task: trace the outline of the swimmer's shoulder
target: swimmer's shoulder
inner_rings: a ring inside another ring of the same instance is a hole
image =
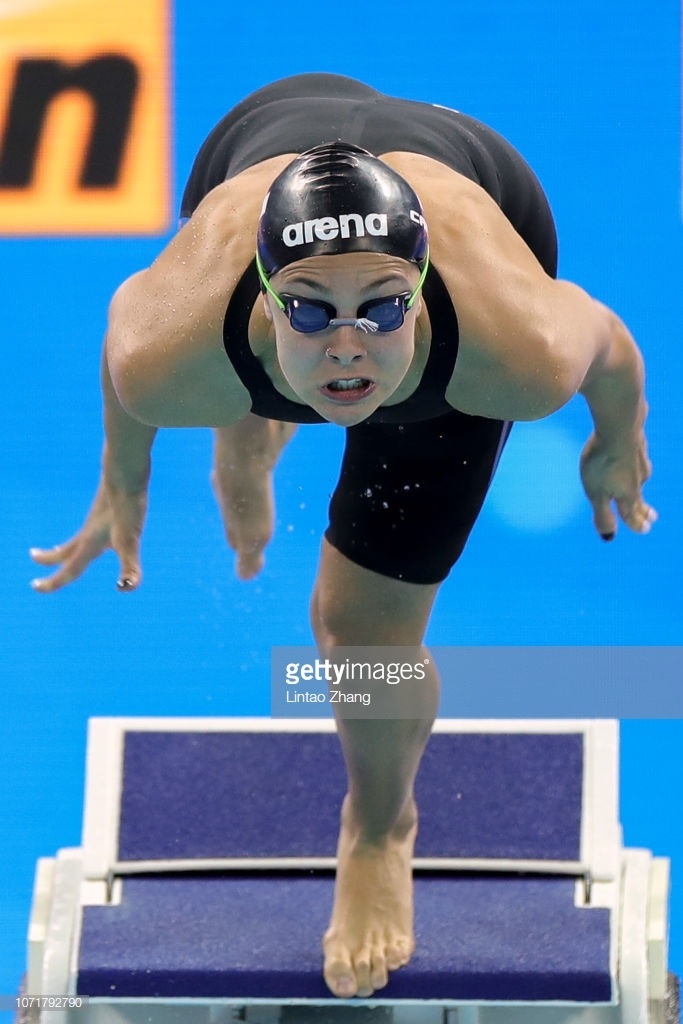
[[[215,254],[221,252],[238,267],[244,268],[254,256],[257,226],[265,197],[274,179],[294,158],[296,154],[285,154],[258,163],[216,186],[203,198],[190,218],[179,233],[178,238],[189,250],[188,255],[196,258],[201,249]]]
[[[458,313],[469,303],[472,292],[472,255],[487,250],[495,251],[500,230],[510,225],[503,213],[481,186],[461,173],[430,157],[415,153],[397,152],[382,155],[382,159],[405,178],[420,197],[429,231],[431,262],[440,275]]]
[[[233,293],[254,256],[256,228],[265,195],[272,180],[291,159],[285,156],[247,170],[210,191],[185,225],[174,236],[150,267],[132,276],[117,291],[109,308],[108,357],[121,395],[127,389],[127,406],[139,418],[158,425],[225,425],[242,417],[251,407],[248,394],[227,357],[223,343],[223,321]]]
[[[449,294],[457,316],[459,336],[458,358],[446,391],[447,402],[464,413],[503,419],[535,419],[555,402],[556,383],[548,350],[555,315],[557,283],[550,277],[493,199],[476,183],[431,158],[404,152],[382,157],[409,181],[421,199],[429,230],[431,259]]]
[[[407,180],[417,193],[422,203],[429,231],[432,262],[442,267],[445,275],[460,262],[458,258],[467,247],[480,244],[484,232],[495,232],[496,226],[508,222],[501,210],[479,184],[460,172],[431,157],[409,152],[394,152],[381,155],[382,159]]]
[[[191,314],[196,325],[210,330],[221,324],[233,292],[254,256],[257,225],[265,196],[273,179],[290,160],[290,156],[282,156],[255,166],[213,188],[200,202],[192,215],[172,238],[150,266],[129,278],[117,292],[117,305],[130,311],[132,316],[139,317],[141,308],[146,306],[156,314],[161,305],[167,310],[167,318],[180,318],[182,311]]]

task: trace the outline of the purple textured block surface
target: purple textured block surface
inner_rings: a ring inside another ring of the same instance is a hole
[[[279,857],[331,857],[335,856],[339,808],[345,789],[345,774],[337,737],[332,733],[128,732],[125,739],[124,768],[119,829],[119,861],[169,859]],[[422,823],[415,855],[422,857],[463,857],[579,860],[583,771],[583,738],[581,734],[433,734],[426,750],[416,785]]]
[[[85,907],[79,960],[78,993],[104,997],[317,999],[330,997],[321,977],[321,941],[332,902],[333,878],[326,873],[301,873],[131,877],[123,880],[123,902],[117,907]],[[409,966],[393,974],[389,986],[379,993],[380,998],[604,1002],[611,998],[608,910],[575,908],[572,879],[528,876],[424,875],[415,878],[417,951]]]

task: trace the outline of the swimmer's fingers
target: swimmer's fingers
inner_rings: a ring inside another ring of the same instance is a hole
[[[620,517],[628,527],[635,532],[642,534],[646,534],[650,532],[652,526],[657,520],[658,516],[656,510],[640,497],[634,502],[624,500],[617,500],[616,502]]]
[[[98,494],[92,509],[81,531],[66,543],[48,549],[32,548],[30,554],[35,562],[46,567],[59,566],[58,570],[50,576],[34,579],[30,584],[38,593],[52,593],[72,583],[82,575],[91,563],[107,550],[113,549],[119,558],[120,568],[116,586],[122,591],[132,591],[138,587],[142,579],[140,556],[140,539],[146,508],[146,493],[122,495],[102,488]]]
[[[29,553],[32,559],[41,566],[48,567],[65,564],[55,573],[49,577],[37,578],[31,581],[31,587],[38,593],[50,593],[66,585],[76,578],[70,569],[74,540],[58,546],[49,549],[32,548]]]
[[[656,510],[641,498],[635,501],[624,499],[616,499],[615,504],[620,519],[633,531],[640,534],[648,534],[658,517]],[[594,513],[593,519],[596,530],[605,541],[612,541],[616,535],[618,524],[618,519],[609,498],[605,497],[602,501],[592,501]]]
[[[634,532],[647,535],[657,518],[657,512],[643,498],[642,487],[651,474],[651,467],[643,438],[635,448],[616,454],[606,451],[593,436],[583,451],[581,470],[584,488],[593,508],[593,517],[596,530],[604,540],[610,541],[615,537],[619,518]]]
[[[614,494],[615,503],[621,520],[633,531],[640,534],[648,534],[658,517],[655,509],[643,497],[643,486],[652,475],[652,466],[648,456],[645,439],[641,436],[640,442],[636,448],[634,457],[628,459],[624,458],[622,464],[618,464],[614,474],[615,479]]]
[[[617,528],[617,519],[609,499],[606,497],[600,500],[592,500],[594,526],[603,540],[608,541],[612,540],[616,536]]]
[[[45,567],[59,566],[58,570],[50,576],[35,579],[31,581],[32,588],[39,593],[53,593],[78,579],[94,559],[104,550],[103,546],[86,541],[81,534],[66,543],[49,549],[31,549],[30,554],[34,561]]]
[[[30,557],[38,564],[48,567],[60,564],[68,558],[76,542],[75,538],[65,543],[48,549],[34,548],[30,548],[29,553]]]
[[[78,579],[95,559],[112,545],[78,537],[63,545],[59,545],[51,549],[32,549],[30,553],[34,561],[43,566],[61,565],[53,575],[35,579],[31,583],[32,588],[39,593],[52,593],[68,585]],[[142,574],[139,557],[139,546],[136,540],[131,538],[127,543],[120,544],[117,549],[120,562],[120,570],[117,582],[118,589],[122,591],[132,591],[138,587],[142,579]]]

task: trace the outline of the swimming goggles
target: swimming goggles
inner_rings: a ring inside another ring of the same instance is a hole
[[[426,277],[429,261],[427,254],[417,285],[411,293],[368,300],[359,306],[355,317],[337,318],[335,307],[327,302],[285,294],[280,295],[272,287],[266,275],[265,270],[257,252],[256,263],[260,279],[264,288],[273,298],[279,307],[287,316],[293,329],[300,333],[317,333],[332,327],[350,325],[366,333],[388,333],[396,330],[403,325],[405,314],[413,305]]]

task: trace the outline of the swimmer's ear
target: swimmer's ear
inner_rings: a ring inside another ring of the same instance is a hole
[[[268,295],[262,291],[261,295],[263,306],[264,312],[267,320],[272,323],[273,319],[273,312],[271,308],[268,299]]]

